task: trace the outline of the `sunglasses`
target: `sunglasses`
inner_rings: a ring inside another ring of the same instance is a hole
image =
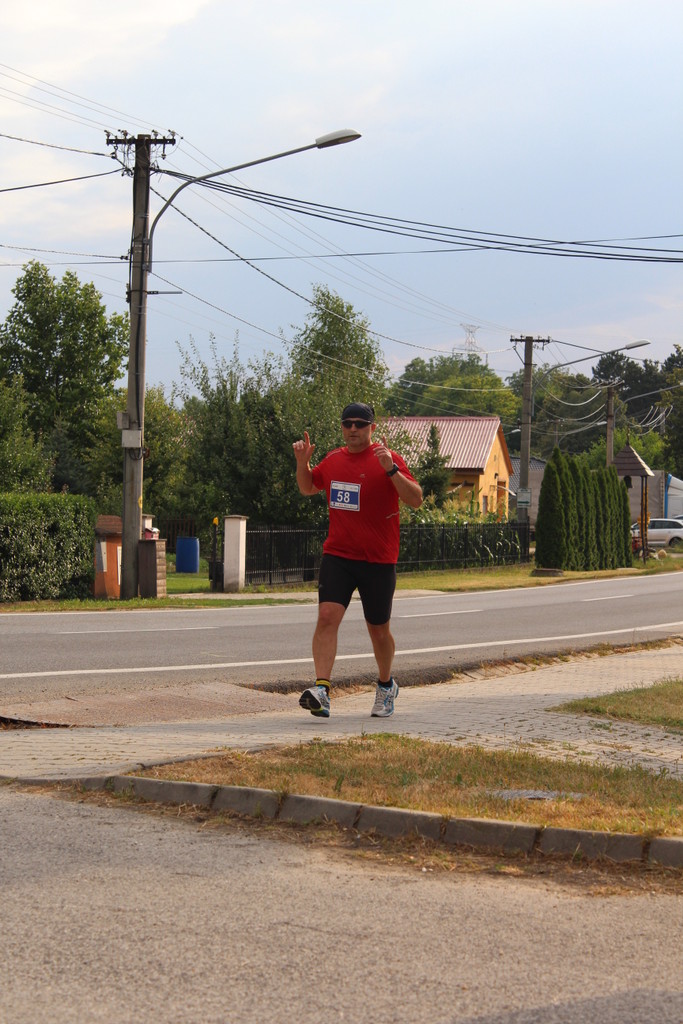
[[[347,429],[354,427],[358,429],[362,429],[371,426],[371,423],[367,421],[351,419],[345,419],[341,421],[343,427]]]

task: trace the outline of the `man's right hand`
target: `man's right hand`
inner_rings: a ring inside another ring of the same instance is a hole
[[[296,471],[297,484],[301,493],[308,496],[318,493],[318,488],[313,484],[312,471],[309,464],[311,456],[315,448],[315,444],[311,444],[308,432],[304,431],[304,435],[303,439],[293,443],[293,449],[297,464]]]
[[[311,444],[308,432],[304,431],[303,439],[293,443],[293,449],[295,457],[298,463],[305,466],[309,464],[313,452],[315,448],[315,444]]]

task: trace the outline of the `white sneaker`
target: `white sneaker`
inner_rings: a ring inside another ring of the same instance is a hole
[[[394,711],[394,705],[395,699],[399,692],[399,688],[392,675],[389,687],[377,684],[376,689],[375,699],[371,714],[372,717],[390,717]]]
[[[315,686],[309,688],[302,693],[299,700],[300,707],[310,711],[313,716],[320,717],[330,717],[330,705],[329,692],[326,686],[316,684]]]

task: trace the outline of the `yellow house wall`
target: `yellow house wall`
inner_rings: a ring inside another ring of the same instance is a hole
[[[480,508],[482,505],[481,498],[484,494],[488,496],[488,511],[506,515],[509,482],[508,473],[501,443],[497,435],[486,468],[480,479],[480,485],[482,489],[480,495]]]
[[[498,435],[495,440],[486,466],[483,473],[479,474],[471,472],[455,471],[451,474],[450,489],[458,491],[458,496],[462,504],[469,505],[472,499],[472,490],[474,492],[480,512],[483,507],[483,497],[487,497],[487,507],[489,512],[497,512],[501,515],[507,514],[508,504],[509,475],[502,447]],[[465,483],[475,485],[466,487],[460,486]]]

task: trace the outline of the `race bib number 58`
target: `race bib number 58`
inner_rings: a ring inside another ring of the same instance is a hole
[[[352,511],[359,511],[360,505],[360,485],[357,484],[332,481],[330,491],[330,508],[341,509]]]

